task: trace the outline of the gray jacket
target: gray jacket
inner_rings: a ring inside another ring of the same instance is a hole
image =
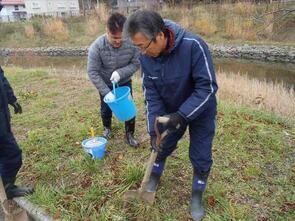
[[[98,90],[103,97],[111,90],[112,84],[110,80],[113,71],[117,71],[120,76],[120,80],[119,84],[125,83],[129,81],[134,73],[139,69],[139,62],[138,58],[139,56],[139,52],[133,45],[130,40],[123,41],[121,48],[113,48],[111,44],[107,41],[106,33],[96,39],[91,45],[89,49],[88,56],[87,71],[90,78],[92,82]]]

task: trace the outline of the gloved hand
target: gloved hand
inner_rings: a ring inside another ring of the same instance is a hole
[[[14,110],[14,113],[17,114],[21,114],[22,112],[22,108],[20,104],[16,101],[17,102],[15,102],[12,104],[10,105],[13,106]]]
[[[160,149],[161,148],[157,146],[156,143],[157,137],[156,136],[152,136],[151,135],[150,140],[151,149],[155,151],[159,151]]]
[[[118,83],[120,80],[120,76],[118,72],[116,71],[114,71],[111,76],[110,81],[114,83]]]
[[[170,114],[160,117],[159,123],[163,124],[169,132],[175,132],[183,126],[186,122],[186,121],[179,113],[175,112],[175,113]]]
[[[116,98],[114,94],[110,91],[109,93],[105,95],[104,99],[106,99],[108,101],[114,101]]]

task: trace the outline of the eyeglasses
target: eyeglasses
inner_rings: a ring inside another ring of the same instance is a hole
[[[154,39],[153,37],[145,47],[137,46],[139,49],[139,51],[140,49],[142,53],[143,51],[143,53],[147,51],[146,50],[150,47],[151,44]]]

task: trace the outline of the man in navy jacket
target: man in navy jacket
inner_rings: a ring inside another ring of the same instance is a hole
[[[127,19],[124,32],[132,39],[134,45],[138,47],[141,52],[140,60],[143,73],[143,85],[146,105],[147,107],[147,125],[151,140],[151,147],[156,148],[156,136],[153,125],[157,116],[165,116],[168,121],[162,125],[162,130],[167,129],[171,132],[162,143],[160,151],[153,167],[152,173],[148,185],[149,191],[156,191],[156,189],[163,171],[166,159],[176,148],[178,142],[185,132],[188,126],[190,139],[189,152],[190,159],[193,166],[193,177],[191,209],[193,220],[201,220],[205,213],[202,204],[202,196],[206,186],[212,162],[212,141],[215,135],[216,99],[217,84],[211,56],[207,45],[200,37],[186,31],[177,24],[168,20],[164,21],[158,13],[146,10],[142,10],[134,13]]]
[[[22,114],[22,109],[16,98],[12,89],[8,81],[5,77],[0,65],[0,172],[3,183],[8,199],[10,199],[14,197],[18,197],[33,193],[33,188],[19,187],[15,185],[16,176],[22,164],[22,153],[19,147],[11,130],[10,121],[10,115],[8,105],[9,104],[13,107],[16,114]]]

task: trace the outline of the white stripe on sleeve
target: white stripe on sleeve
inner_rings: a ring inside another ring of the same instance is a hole
[[[200,108],[206,103],[211,95],[212,95],[214,91],[212,83],[212,77],[207,58],[203,48],[198,40],[191,38],[182,38],[185,40],[193,41],[197,42],[197,43],[199,46],[201,50],[204,57],[205,62],[207,70],[208,75],[210,79],[210,85],[211,91],[202,103],[198,106],[190,113],[185,117],[189,118],[191,116]]]

